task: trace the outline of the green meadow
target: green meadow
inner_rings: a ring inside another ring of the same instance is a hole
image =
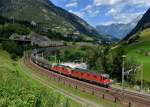
[[[134,58],[132,59],[138,60],[136,61],[140,64],[143,64],[143,74],[144,80],[149,81],[150,83],[150,57],[149,55],[145,55],[149,53],[150,55],[150,28],[146,29],[139,33],[139,37],[140,37],[137,42],[131,44],[127,46],[126,51],[129,53],[127,54],[129,58]],[[140,72],[138,72],[137,77],[138,80],[140,80]]]
[[[21,67],[20,66],[20,59],[19,61],[15,61],[11,60],[9,54],[1,50],[0,51],[0,107],[81,107],[81,105],[75,102],[58,93],[51,89],[47,88],[47,87],[42,85],[36,81],[29,78],[24,72],[28,69]]]

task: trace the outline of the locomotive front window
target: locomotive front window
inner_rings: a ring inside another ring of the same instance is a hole
[[[109,78],[107,77],[103,77],[104,80]]]
[[[109,79],[109,75],[107,74],[101,74],[101,75],[103,79],[103,80],[108,79]]]

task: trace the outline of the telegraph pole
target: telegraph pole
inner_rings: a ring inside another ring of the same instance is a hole
[[[37,52],[38,54],[37,49],[35,49],[36,53],[36,57],[35,55],[36,61],[36,65],[38,63],[37,60],[38,57]]]
[[[15,10],[14,3],[14,2],[15,1],[11,0],[11,2],[13,10]],[[15,22],[15,17],[14,19],[15,15],[13,13],[12,17],[13,25]]]
[[[142,92],[143,86],[143,62],[141,65],[141,87],[140,88]]]
[[[124,78],[125,66],[125,61],[126,55],[123,55],[122,58],[122,90],[124,90]]]
[[[24,47],[23,45],[24,51],[24,56],[25,54],[26,49],[25,46],[25,39],[24,42]]]
[[[55,52],[55,63],[57,63],[57,57]]]
[[[44,53],[42,51],[42,59],[44,59]]]

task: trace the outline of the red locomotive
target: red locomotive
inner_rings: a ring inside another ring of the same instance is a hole
[[[82,80],[94,83],[105,86],[106,87],[110,86],[109,85],[112,81],[109,77],[109,75],[107,74],[101,74],[95,73],[82,69],[73,69],[69,67],[60,65],[54,65],[56,66],[52,66],[51,69],[52,70],[56,72],[60,73],[64,75],[76,78]]]
[[[33,53],[32,52],[31,58],[33,62],[45,68],[56,72],[70,77],[78,79],[85,81],[89,81],[88,82],[97,84],[101,85],[105,87],[108,87],[111,82],[112,84],[112,80],[110,79],[108,74],[93,73],[93,72],[83,69],[79,69],[73,68],[69,66],[65,65],[56,65],[52,66],[52,64],[48,62],[48,61],[44,59],[39,56],[38,56]]]

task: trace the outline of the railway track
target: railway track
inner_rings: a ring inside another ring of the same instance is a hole
[[[138,93],[130,91],[128,91],[124,89],[125,90],[116,88],[112,87],[114,88],[110,88],[117,91],[122,91],[127,94],[133,95],[139,97],[147,99],[150,99],[150,95],[146,94]]]
[[[117,91],[115,92],[120,92],[124,93],[129,96],[133,98],[135,98],[133,99],[137,102],[146,103],[149,105],[150,105],[150,95],[142,94],[143,93],[138,93],[130,91],[128,91],[124,89],[124,90],[116,88],[112,88],[110,89]]]
[[[149,107],[150,103],[150,96],[136,93],[124,90],[122,91],[121,89],[113,88],[112,87],[107,89],[107,88],[100,87],[95,85],[74,79],[67,77],[57,73],[51,71],[43,68],[33,63],[30,58],[26,56],[25,60],[24,60],[26,65],[31,68],[38,72],[39,73],[55,80],[69,86],[80,90],[102,98],[105,99],[118,103],[120,103],[130,107]]]

